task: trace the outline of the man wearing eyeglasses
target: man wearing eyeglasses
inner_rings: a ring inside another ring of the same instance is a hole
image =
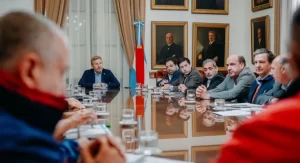
[[[284,65],[285,63],[284,61],[286,60],[287,56],[283,55],[279,55],[281,56],[276,57],[272,63],[271,68],[271,74],[275,80],[276,83],[274,84],[272,89],[267,92],[257,96],[255,103],[258,104],[265,104],[277,102],[281,96],[283,96],[292,81],[290,75],[289,77],[289,73]]]
[[[256,71],[256,72],[259,76],[256,79],[252,84],[250,90],[248,98],[248,102],[251,103],[256,103],[256,98],[260,95],[272,89],[275,81],[274,82],[274,78],[270,74],[271,68],[271,64],[275,57],[274,54],[266,49],[262,48],[263,49],[257,49],[254,53],[254,60]]]

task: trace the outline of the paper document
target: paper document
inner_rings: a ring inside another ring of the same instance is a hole
[[[155,157],[151,156],[147,156],[134,154],[126,154],[126,163],[190,163],[192,162],[180,161],[174,160],[162,158]]]
[[[213,113],[223,116],[249,116],[252,114],[249,112],[237,110],[231,110],[229,111],[225,111],[213,112]]]

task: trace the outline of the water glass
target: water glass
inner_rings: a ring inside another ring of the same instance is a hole
[[[93,86],[93,90],[99,90],[100,88],[99,83],[94,83]]]
[[[97,103],[95,107],[95,110],[98,112],[102,112],[103,113],[107,112],[107,105],[105,104],[104,106],[104,103]]]
[[[139,153],[141,153],[145,155],[154,155],[158,154],[158,151],[161,151],[157,148],[158,142],[158,133],[154,131],[148,130],[150,131],[141,131],[139,135]]]
[[[85,87],[81,87],[79,91],[79,94],[83,96],[85,95]]]
[[[135,147],[135,139],[136,141],[135,134],[135,129],[123,129],[122,134],[122,141],[125,147],[127,153],[128,152],[133,152]]]
[[[225,107],[224,108],[225,104],[225,99],[215,99],[215,101],[216,109],[221,110],[223,110]]]
[[[191,89],[187,90],[186,100],[187,99],[189,101],[195,101],[196,93],[196,91],[192,89]]]
[[[141,89],[141,83],[136,83],[136,89]]]
[[[92,104],[92,99],[90,98],[84,98],[83,100],[83,104]]]
[[[122,120],[124,122],[133,122],[134,120],[134,110],[132,109],[123,109]]]

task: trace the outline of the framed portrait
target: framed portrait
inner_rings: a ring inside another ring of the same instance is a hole
[[[188,23],[186,22],[175,22],[157,21],[153,21],[152,24],[152,41],[151,64],[152,62],[151,68],[157,70],[161,69],[165,69],[165,62],[167,58],[174,57],[178,59],[182,57],[187,57],[188,53],[188,38],[187,40],[188,35],[187,31],[188,27]]]
[[[151,9],[154,10],[188,10],[189,6],[189,0],[151,0]]]
[[[252,11],[254,12],[269,8],[271,8],[273,5],[273,0],[252,0]]]
[[[229,0],[192,0],[192,13],[195,14],[223,14],[225,15],[229,13]]]
[[[178,151],[167,151],[163,152],[158,156],[160,157],[174,160],[187,161],[188,161],[188,150],[180,150]]]
[[[217,67],[218,65],[220,71],[227,71],[226,62],[227,57],[228,59],[229,51],[229,24],[207,23],[193,23],[193,51],[192,55],[193,65],[196,69],[203,70],[202,64],[204,60],[208,59],[212,59],[217,62]]]
[[[152,109],[152,130],[156,131],[159,135],[159,139],[164,139],[183,138],[187,138],[188,134],[188,119],[185,119],[181,118],[179,113],[180,111],[178,104],[175,103],[177,102],[170,102],[169,103],[168,98],[159,98],[159,100],[156,99],[151,97]]]
[[[253,54],[256,49],[265,48],[270,49],[270,43],[269,39],[270,35],[270,20],[269,16],[264,16],[262,17],[251,19],[251,53],[252,63],[254,63],[254,59]]]
[[[201,163],[205,163],[212,160],[215,160],[218,155],[220,152],[220,145],[211,145],[209,146],[193,146],[192,149],[192,162]]]
[[[193,113],[192,128],[192,136],[195,137],[205,136],[209,136],[226,135],[225,125],[225,121],[224,117],[214,114],[212,110],[206,110],[204,113],[196,112]]]

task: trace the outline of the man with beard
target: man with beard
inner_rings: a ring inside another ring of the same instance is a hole
[[[177,62],[176,58],[172,57],[170,58],[168,58],[165,65],[166,65],[167,74],[164,79],[161,80],[157,82],[157,86],[159,87],[160,86],[164,86],[166,84],[171,84],[171,85],[179,78],[180,72],[181,71],[177,70]]]
[[[208,90],[214,89],[216,87],[221,83],[223,82],[224,78],[224,76],[220,73],[218,73],[218,68],[215,61],[211,59],[208,59],[203,62],[203,65],[205,76],[203,83],[203,84],[207,89]]]

